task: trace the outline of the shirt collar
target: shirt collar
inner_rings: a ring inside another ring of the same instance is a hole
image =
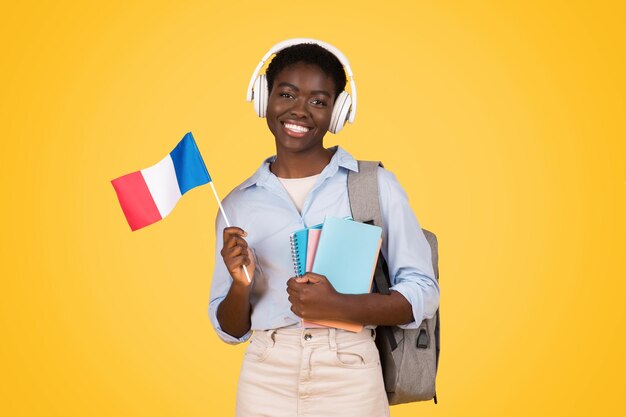
[[[352,155],[339,146],[335,146],[328,149],[332,151],[335,151],[329,163],[322,172],[325,176],[334,175],[340,167],[356,172],[358,172],[358,162]],[[269,169],[270,164],[276,160],[276,155],[273,155],[265,160],[253,175],[242,183],[238,188],[242,190],[253,185],[264,186],[271,177],[275,175]]]

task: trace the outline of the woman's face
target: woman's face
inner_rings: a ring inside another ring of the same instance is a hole
[[[276,75],[268,101],[267,116],[267,123],[276,140],[277,151],[282,150],[290,152],[298,152],[323,147],[323,138],[329,127],[335,96],[335,88],[334,81],[317,66],[303,63],[297,63],[284,69]]]

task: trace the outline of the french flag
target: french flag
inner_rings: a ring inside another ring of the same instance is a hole
[[[171,153],[158,163],[148,168],[125,175],[111,181],[123,211],[130,226],[133,231],[137,230],[163,219],[170,213],[183,194],[195,187],[211,182],[211,178],[202,158],[192,134],[188,132]]]

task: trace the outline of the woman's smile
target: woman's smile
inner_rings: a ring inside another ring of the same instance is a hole
[[[302,124],[292,121],[285,121],[281,122],[283,126],[286,133],[290,136],[298,138],[304,137],[308,132],[312,130],[312,128]]]

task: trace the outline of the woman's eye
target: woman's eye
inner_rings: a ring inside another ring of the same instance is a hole
[[[280,97],[289,98],[293,98],[293,96],[289,93],[283,92],[285,93],[280,93]]]
[[[318,99],[314,99],[313,101],[312,99],[312,104],[316,105],[325,106],[326,106],[326,102],[322,100]]]

